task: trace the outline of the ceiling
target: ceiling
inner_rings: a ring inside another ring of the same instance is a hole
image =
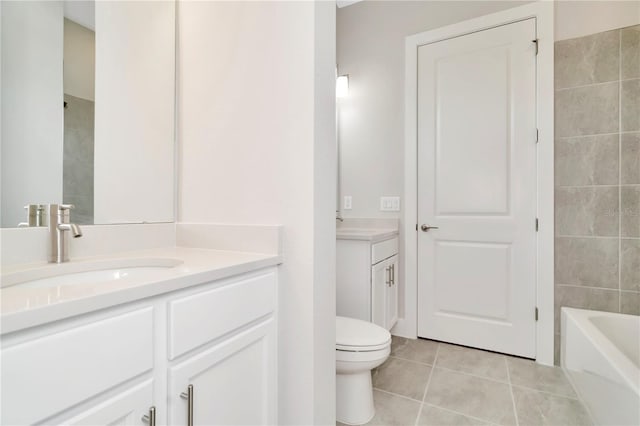
[[[68,19],[94,31],[95,31],[95,2],[92,0],[64,0],[64,16]]]

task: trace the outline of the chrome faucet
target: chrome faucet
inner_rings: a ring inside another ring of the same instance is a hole
[[[70,210],[75,207],[71,204],[48,204],[48,219],[50,240],[49,247],[49,263],[60,263],[69,261],[69,240],[66,234],[68,231],[74,238],[78,238],[82,236],[82,232],[79,226],[70,222]]]

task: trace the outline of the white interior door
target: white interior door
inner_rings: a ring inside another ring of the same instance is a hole
[[[418,216],[420,224],[438,228],[418,230],[418,336],[528,357],[535,357],[536,233],[536,134],[535,106],[536,37],[534,18],[418,47]]]

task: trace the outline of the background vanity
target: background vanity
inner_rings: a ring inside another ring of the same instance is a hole
[[[398,285],[400,278],[398,232],[398,220],[345,218],[338,227],[336,233],[337,240],[336,251],[337,260],[336,265],[337,278],[336,283],[337,315],[355,318],[374,323],[388,330],[394,327],[398,319]]]

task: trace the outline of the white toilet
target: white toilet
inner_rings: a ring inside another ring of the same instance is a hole
[[[391,335],[387,330],[375,324],[361,320],[336,316],[336,417],[338,422],[353,425],[358,425],[366,423],[372,419],[375,413],[372,389],[371,370],[382,364],[390,355]]]

